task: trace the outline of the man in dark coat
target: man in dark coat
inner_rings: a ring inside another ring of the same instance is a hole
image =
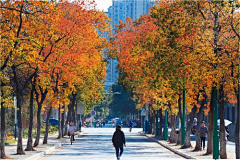
[[[117,159],[120,160],[120,158],[123,152],[123,146],[125,146],[126,148],[125,142],[126,144],[125,140],[125,136],[123,132],[122,130],[121,132],[121,126],[118,125],[116,128],[116,132],[115,130],[113,137],[112,138],[112,142],[115,148],[116,152]],[[120,149],[120,153],[119,155],[119,151]]]

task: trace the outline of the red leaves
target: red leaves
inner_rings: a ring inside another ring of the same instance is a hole
[[[134,23],[129,19],[124,23],[119,24],[115,43],[118,49],[117,56],[119,60],[120,69],[127,75],[122,77],[125,84],[132,89],[134,93],[141,97],[141,103],[149,103],[153,101],[160,104],[168,103],[175,104],[176,99],[175,95],[180,93],[183,88],[187,88],[187,103],[190,108],[194,105],[201,107],[195,100],[197,95],[204,91],[208,98],[207,102],[211,95],[211,90],[216,81],[217,87],[222,83],[224,83],[227,95],[231,97],[231,92],[236,88],[237,76],[238,71],[235,69],[240,66],[237,62],[237,51],[239,47],[237,38],[228,21],[234,21],[231,18],[231,7],[224,1],[224,5],[214,8],[214,5],[205,1],[163,1],[152,8],[150,16],[144,15]],[[216,35],[214,31],[216,27],[213,14],[219,12],[218,18],[220,29]],[[205,99],[203,96],[198,101]],[[231,100],[228,102],[235,102]]]

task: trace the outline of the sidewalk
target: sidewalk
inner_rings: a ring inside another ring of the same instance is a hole
[[[140,134],[145,136],[149,138],[149,139],[158,143],[164,147],[181,156],[188,159],[213,159],[212,155],[204,155],[206,152],[206,150],[194,152],[191,151],[193,150],[196,143],[195,140],[191,140],[192,148],[185,149],[181,149],[180,145],[177,146],[175,143],[170,143],[164,140],[160,140],[159,137],[155,137],[155,136],[150,134],[146,134],[142,132],[139,132]],[[228,159],[235,159],[235,143],[233,142],[229,142],[228,140],[227,145],[227,155]],[[206,141],[206,145],[207,147],[207,143]]]
[[[66,137],[61,139],[55,139],[58,137],[58,133],[54,133],[56,134],[50,134],[48,138],[48,144],[43,145],[42,143],[43,141],[43,137],[40,138],[40,144],[38,147],[34,148],[37,151],[25,151],[25,155],[16,155],[17,144],[13,144],[11,145],[5,146],[5,151],[7,156],[12,159],[25,160],[31,160],[35,159],[36,160],[44,156],[45,155],[49,154],[59,148],[64,144],[66,143],[70,143],[68,136],[64,136]],[[26,149],[27,139],[23,139],[23,149]],[[76,132],[76,138],[81,137],[82,133],[80,132]],[[33,140],[35,140],[34,138]]]

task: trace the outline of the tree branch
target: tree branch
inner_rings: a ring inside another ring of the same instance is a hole
[[[4,62],[4,63],[1,67],[1,71],[5,69],[7,66],[7,64],[9,60],[13,53],[13,50],[11,50]],[[16,37],[19,38],[21,27],[22,29],[22,13],[21,11],[20,13],[19,17],[20,15],[20,20],[18,29]],[[18,40],[16,40],[13,48],[14,50],[16,48],[18,44]],[[21,5],[21,10],[22,12],[23,7],[23,5]]]

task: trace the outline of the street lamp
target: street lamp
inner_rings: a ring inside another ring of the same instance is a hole
[[[185,97],[186,91],[184,87],[183,92],[183,107],[182,120],[181,129],[182,127],[181,133],[182,131],[181,137],[182,135],[181,140],[181,145],[184,145],[186,131],[185,116]]]
[[[167,109],[165,109],[165,119],[164,132],[164,138],[167,142],[168,140],[168,116]]]

